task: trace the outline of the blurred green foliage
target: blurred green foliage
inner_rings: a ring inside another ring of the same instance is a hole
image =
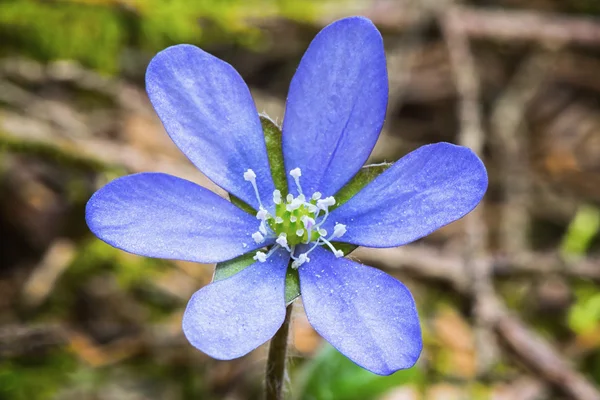
[[[389,376],[382,376],[376,375],[356,365],[330,345],[326,345],[321,349],[320,353],[301,370],[301,377],[299,381],[301,388],[298,392],[298,399],[305,400],[356,400],[373,399],[389,390],[406,384],[419,385],[423,380],[424,376],[418,367],[399,371]]]
[[[202,44],[224,42],[257,49],[265,43],[260,30],[252,22],[262,18],[280,16],[300,21],[313,19],[321,2],[314,0],[145,0],[59,0],[49,1],[27,0],[5,0],[0,3],[0,41],[3,45],[0,55],[16,53],[44,61],[59,59],[74,59],[89,67],[111,74],[119,73],[126,49],[140,50],[152,54],[170,45],[181,43]]]
[[[36,357],[32,359],[23,358],[23,359],[4,361],[0,363],[0,398],[15,400],[25,400],[48,399],[53,397],[65,384],[69,380],[69,376],[75,368],[77,363],[74,357],[63,351],[60,351],[43,357]]]
[[[588,205],[582,205],[579,209],[569,225],[567,232],[563,239],[561,246],[561,250],[564,255],[584,255],[590,246],[594,238],[598,233],[600,229],[600,210],[596,207]]]
[[[579,334],[584,334],[597,329],[600,324],[600,294],[596,285],[589,283],[590,284],[581,285],[575,289],[576,302],[571,308],[568,317],[568,325],[573,331]]]

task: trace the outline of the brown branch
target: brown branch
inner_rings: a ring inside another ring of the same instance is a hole
[[[468,7],[456,7],[453,12],[455,20],[460,21],[460,28],[471,38],[481,38],[515,42],[522,41],[536,41],[548,44],[552,43],[559,44],[574,44],[596,46],[600,43],[600,20],[591,18],[575,17],[569,17],[558,15],[546,14],[539,12],[480,9]]]
[[[453,17],[460,22],[460,29],[471,38],[484,39],[511,42],[533,42],[597,46],[600,42],[600,20],[596,18],[569,16],[532,11],[480,8],[468,6],[453,7]],[[382,28],[397,31],[403,31],[411,28],[416,24],[420,24],[427,16],[426,11],[419,14],[404,14],[402,6],[398,4],[398,0],[379,0],[374,7],[370,4],[356,11],[357,14],[366,15]]]
[[[502,207],[502,217],[500,221],[500,248],[508,254],[522,253],[529,248],[530,215],[528,210],[530,203],[530,172],[528,156],[529,152],[528,133],[523,125],[526,112],[531,101],[538,92],[540,87],[548,76],[552,64],[556,58],[554,53],[540,53],[532,56],[522,64],[507,87],[498,98],[493,107],[490,120],[492,136],[494,143],[493,150],[499,154],[499,163],[502,169],[502,189],[504,193],[504,201]]]

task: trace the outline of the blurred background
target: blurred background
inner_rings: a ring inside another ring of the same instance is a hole
[[[422,319],[425,347],[417,367],[382,378],[359,368],[324,343],[309,326],[299,300],[295,304],[287,390],[290,398],[363,400],[464,399],[600,399],[600,235],[600,3],[596,0],[484,0],[456,2],[448,0],[313,0],[0,0],[0,398],[12,400],[78,399],[260,399],[267,346],[237,361],[215,361],[189,346],[180,329],[182,312],[190,295],[211,280],[214,266],[143,258],[118,251],[96,239],[86,228],[83,212],[87,199],[102,185],[119,176],[139,171],[163,171],[217,189],[184,158],[170,141],[145,96],[143,81],[146,64],[157,51],[176,43],[193,43],[232,64],[249,84],[259,110],[281,122],[288,84],[306,47],[320,29],[333,20],[350,15],[368,15],[383,33],[388,59],[390,98],[387,121],[371,161],[393,161],[422,144],[445,141],[471,146],[486,162],[491,183],[484,202],[475,212],[416,243],[397,249],[357,249],[352,257],[395,275],[412,289]]]

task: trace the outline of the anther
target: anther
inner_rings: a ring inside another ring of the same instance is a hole
[[[320,234],[319,235],[323,237],[327,235],[327,230],[321,228],[316,231]]]
[[[273,202],[276,204],[281,204],[281,199],[282,199],[280,190],[275,189],[273,193]]]
[[[290,217],[290,222],[295,223],[297,221],[297,217],[293,215]]]
[[[321,199],[322,195],[320,192],[314,192],[312,196],[312,200],[316,200],[314,201]]]
[[[256,232],[252,234],[252,237],[257,244],[260,243],[261,243],[264,241],[264,237],[262,233],[261,235],[261,232]]]
[[[306,253],[303,253],[298,256],[298,257],[292,264],[292,268],[297,269],[303,264],[310,261],[310,259],[307,255]]]
[[[329,239],[330,240],[334,238],[338,238],[342,236],[347,232],[346,225],[338,223],[336,223],[336,225],[334,227],[334,231],[332,235]]]
[[[252,169],[248,169],[248,170],[244,172],[243,176],[245,180],[251,182],[255,181],[256,177],[256,175]]]
[[[329,207],[335,205],[336,201],[334,197],[332,196],[330,196],[324,199],[317,200],[317,207],[322,210],[327,210],[328,208]]]
[[[282,224],[284,222],[283,218],[282,218],[278,216],[275,219],[275,223],[278,224]]]
[[[253,259],[258,261],[261,262],[265,262],[267,258],[267,255],[263,252],[261,251],[257,251]]]
[[[299,237],[302,237],[303,236],[305,231],[303,230],[305,229],[299,229],[296,231],[296,235]]]
[[[285,233],[281,233],[276,240],[276,243],[287,250],[291,253],[291,249],[289,247]]]
[[[260,208],[256,215],[256,218],[262,221],[266,221],[269,215],[269,213],[264,208]]]

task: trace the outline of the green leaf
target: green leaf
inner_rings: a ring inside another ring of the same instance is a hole
[[[288,192],[286,174],[282,149],[282,133],[280,128],[266,115],[261,115],[260,118],[268,154],[272,177],[276,188],[279,189],[284,197],[286,196]]]
[[[330,211],[340,206],[346,202],[361,190],[369,183],[392,165],[392,163],[380,163],[382,164],[367,165],[362,167],[356,175],[342,188],[335,194],[336,204],[330,208]]]
[[[377,398],[390,389],[407,384],[420,384],[423,378],[422,372],[416,368],[399,371],[389,376],[380,376],[372,373],[356,365],[330,345],[325,345],[314,360],[307,363],[301,371],[300,387],[298,399],[341,400],[360,400]]]

